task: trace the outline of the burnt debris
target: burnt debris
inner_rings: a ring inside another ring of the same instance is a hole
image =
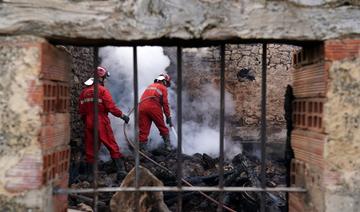
[[[183,155],[183,175],[185,180],[196,186],[218,186],[219,183],[218,158],[214,158],[206,154],[200,154],[198,153],[191,156],[187,155]],[[242,154],[238,154],[230,161],[225,161],[224,172],[224,186],[251,187],[260,187],[259,177],[260,171],[260,161],[254,157],[248,157]],[[141,165],[147,169],[166,186],[177,186],[176,172],[177,168],[177,159],[176,150],[170,151],[161,148],[149,152],[153,160],[170,170],[170,172],[161,168],[148,160],[141,158]],[[259,192],[224,192],[223,199],[224,204],[237,211],[251,212],[259,210]],[[217,205],[205,198],[198,191],[182,192],[183,202],[183,211],[216,211]],[[267,186],[285,185],[285,166],[279,162],[269,161],[266,165],[266,170]],[[99,171],[100,171],[98,183],[99,187],[117,187],[120,185],[116,183],[116,171],[115,166],[111,161],[99,163]],[[265,196],[268,211],[284,211],[286,205],[285,192],[275,192],[271,193],[267,192]],[[76,208],[80,203],[91,204],[92,198],[92,194],[84,194],[79,197],[79,195],[69,195],[69,202],[70,207]],[[171,211],[177,211],[177,192],[163,192],[164,202]],[[91,188],[91,182],[84,181],[83,171],[80,165],[79,175],[72,179],[70,187],[75,188]],[[110,201],[115,192],[111,193],[99,193],[99,200],[100,204],[98,206],[101,211],[110,211]],[[125,161],[126,170],[129,171],[134,167],[135,159],[133,156],[128,156]],[[219,192],[206,192],[206,194],[218,201],[219,196]]]

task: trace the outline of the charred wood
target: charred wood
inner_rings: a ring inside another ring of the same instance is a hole
[[[91,197],[86,196],[77,194],[69,194],[69,198],[74,199],[76,199],[78,203],[83,202],[88,205],[92,205],[93,203],[93,198]],[[108,205],[104,202],[99,200],[97,203],[97,207],[98,205],[99,209],[104,208],[108,207],[106,206]]]

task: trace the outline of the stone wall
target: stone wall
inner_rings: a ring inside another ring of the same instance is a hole
[[[67,187],[70,152],[68,144],[70,138],[69,89],[68,85],[71,59],[63,49],[56,48],[40,38],[25,36],[27,37],[0,37],[0,62],[2,70],[2,79],[0,85],[0,104],[2,109],[0,113],[0,165],[2,170],[0,176],[0,204],[5,211],[55,211],[65,211],[67,207],[67,195],[60,195],[52,196],[52,188],[57,187],[63,188]]]
[[[259,44],[242,44],[240,45],[226,45],[225,56],[226,72],[225,81],[225,88],[231,100],[224,104],[233,105],[235,110],[233,114],[227,113],[226,121],[231,124],[232,139],[249,142],[259,141],[259,137],[261,110],[261,64],[262,46]],[[284,107],[285,91],[288,84],[292,84],[292,76],[291,72],[292,62],[292,54],[300,48],[288,45],[268,44],[267,55],[268,64],[267,71],[267,116],[269,139],[270,142],[284,142],[286,134],[286,125],[284,117]],[[188,92],[190,100],[200,98],[203,92],[202,87],[206,84],[212,84],[219,90],[220,58],[220,50],[216,47],[210,47],[208,48],[183,48],[183,71],[184,89]],[[168,49],[166,51],[173,63],[169,70],[175,69],[176,59],[176,51]],[[216,119],[218,117],[216,113],[211,115]]]
[[[237,121],[240,125],[260,126],[260,122],[261,108],[260,109],[261,93],[261,65],[262,45],[231,45],[229,49],[226,53],[227,74],[226,75],[228,85],[227,89],[233,96],[236,103]],[[292,61],[292,54],[296,49],[294,46],[285,45],[269,44],[267,48],[267,121],[269,125],[278,125],[282,127],[285,125],[283,104],[286,86],[292,83],[291,65]]]
[[[2,20],[0,24],[0,35],[30,34],[45,37],[52,40],[79,44],[96,45],[101,44],[106,45],[128,41],[145,41],[155,40],[159,42],[171,39],[182,39],[186,40],[195,39],[203,40],[252,39],[305,40],[323,40],[331,38],[360,35],[360,25],[359,0],[318,0],[314,1],[306,0],[228,0],[224,1],[216,0],[188,0],[185,5],[181,0],[152,1],[148,0],[140,1],[136,0],[118,1],[111,0],[93,1],[76,1],[60,0],[54,1],[40,0],[28,2],[21,0],[12,0],[10,4],[6,1],[0,1],[0,16]],[[172,40],[173,45],[178,45],[177,40]]]
[[[71,110],[70,109],[71,118],[71,134],[69,143],[71,147],[70,175],[70,183],[76,178],[81,170],[82,170],[81,165],[85,159],[84,132],[84,125],[79,114],[78,107],[79,109],[79,97],[81,92],[85,87],[84,82],[93,75],[94,65],[95,47],[83,47],[67,46],[63,48],[65,48],[72,58],[70,81],[70,93],[71,99],[70,104]]]
[[[325,205],[326,211],[358,211],[360,206],[360,163],[359,159],[360,153],[360,110],[359,112],[360,100],[360,39],[341,39],[337,40],[330,40],[325,43],[325,54],[326,70],[328,70],[328,89],[326,95],[328,99],[324,106],[324,119],[325,131],[328,135],[324,148],[324,159],[326,162],[325,169],[322,180],[325,191]]]
[[[295,43],[318,40],[326,42],[324,77],[316,80],[319,86],[327,85],[323,114],[326,137],[306,138],[314,135],[305,130],[305,140],[299,140],[303,148],[307,148],[317,152],[317,157],[308,160],[323,159],[322,168],[316,165],[307,165],[299,161],[299,172],[305,170],[302,174],[307,175],[304,181],[309,189],[302,203],[292,202],[295,211],[357,211],[359,207],[359,142],[358,118],[359,108],[356,101],[358,97],[358,83],[360,19],[359,1],[329,0],[308,1],[304,0],[265,1],[231,0],[227,1],[211,0],[191,0],[185,4],[180,0],[158,1],[70,1],[61,0],[49,2],[44,0],[32,1],[15,0],[13,1],[0,1],[0,34],[4,36],[15,35],[32,35],[44,37],[56,42],[89,45],[125,44],[129,45],[128,41],[158,44],[171,41],[175,45],[179,45],[177,38],[190,43],[214,40],[238,39],[287,41]],[[62,117],[66,121],[67,114],[48,116],[48,120],[42,120],[40,115],[43,98],[37,95],[37,89],[42,87],[39,74],[41,69],[38,64],[41,48],[33,43],[47,43],[42,39],[33,39],[1,38],[0,57],[1,68],[0,103],[2,110],[0,114],[0,145],[4,150],[0,157],[0,163],[2,170],[0,174],[0,205],[14,211],[31,210],[51,211],[50,205],[43,206],[51,196],[51,186],[44,186],[38,179],[43,179],[44,173],[52,173],[59,168],[55,162],[44,171],[44,158],[49,157],[39,150],[43,147],[38,136],[41,132],[42,122],[52,124],[57,123],[57,118]],[[303,80],[298,84],[297,95],[308,91],[309,80]],[[315,105],[311,99],[297,105]],[[337,38],[352,38],[345,40],[327,40]],[[318,114],[311,114],[311,118],[319,118]],[[308,121],[297,123],[300,127]],[[304,111],[298,111],[301,118]],[[313,148],[321,145],[323,149]],[[58,131],[51,131],[52,136]]]
[[[70,90],[71,100],[70,105],[71,109],[70,114],[71,112],[71,135],[70,142],[71,146],[76,147],[81,147],[83,144],[84,128],[83,123],[78,113],[78,100],[81,92],[83,88],[85,88],[84,82],[89,78],[92,77],[93,71],[95,66],[94,63],[94,47],[84,47],[66,46],[65,48],[72,57]]]

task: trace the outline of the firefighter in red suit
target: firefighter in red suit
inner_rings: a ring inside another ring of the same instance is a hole
[[[166,74],[160,74],[154,81],[154,83],[148,86],[141,96],[139,107],[139,137],[140,147],[142,150],[146,150],[146,146],[148,139],[152,122],[154,122],[156,126],[159,130],[162,137],[164,141],[164,146],[167,150],[171,150],[171,147],[169,134],[169,130],[164,122],[164,118],[163,113],[165,114],[167,124],[172,127],[171,115],[168,100],[168,96],[167,87],[170,87],[170,76]]]
[[[126,174],[119,146],[117,144],[113,133],[108,115],[109,112],[115,116],[121,118],[127,123],[129,122],[129,117],[127,116],[116,106],[108,89],[104,87],[104,81],[109,74],[104,67],[97,67],[96,72],[99,78],[98,95],[98,125],[99,143],[102,143],[108,149],[117,169],[117,179],[119,180],[125,176]],[[94,120],[94,103],[93,105],[94,91],[93,78],[90,78],[85,82],[86,88],[81,92],[79,102],[79,112],[85,124],[85,148],[87,167],[87,175],[91,177],[94,160],[93,126]]]

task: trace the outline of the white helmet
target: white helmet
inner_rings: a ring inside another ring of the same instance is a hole
[[[165,77],[161,75],[162,76],[159,76],[155,79],[158,81],[166,80],[165,79]]]
[[[89,86],[93,84],[94,82],[94,78],[92,77],[90,78],[86,81],[83,83],[88,86]]]
[[[171,78],[168,74],[164,73],[165,74],[161,74],[153,81],[156,82],[162,81],[165,85],[165,86],[170,87]]]
[[[99,78],[104,78],[102,79],[109,77],[110,75],[110,74],[104,67],[98,66],[96,69],[96,73]],[[94,81],[94,78],[92,77],[90,78],[86,81],[83,83],[88,86],[93,85]]]

